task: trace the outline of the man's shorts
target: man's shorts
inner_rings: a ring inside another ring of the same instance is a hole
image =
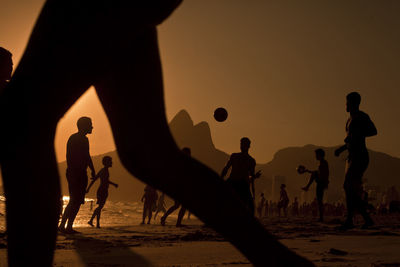
[[[67,169],[66,175],[68,183],[69,193],[70,197],[70,201],[75,203],[84,204],[84,200],[88,183],[88,178],[86,170],[82,171],[72,171]]]

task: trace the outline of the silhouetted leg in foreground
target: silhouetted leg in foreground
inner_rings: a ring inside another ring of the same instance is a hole
[[[54,150],[54,137],[58,121],[73,104],[90,86],[94,85],[111,124],[118,152],[122,163],[136,177],[176,199],[208,225],[214,228],[230,241],[253,263],[258,266],[314,266],[309,262],[297,255],[278,242],[248,211],[232,191],[216,173],[197,161],[183,154],[176,145],[170,133],[165,114],[161,70],[155,25],[162,21],[174,8],[178,2],[162,1],[141,2],[133,1],[108,1],[98,2],[86,0],[58,1],[48,0],[35,27],[24,55],[12,79],[0,99],[1,123],[6,131],[1,131],[1,164],[7,203],[8,258],[10,266],[51,266],[54,252],[60,208],[60,189],[57,166]],[[25,219],[33,218],[28,229]]]
[[[173,206],[170,207],[161,218],[160,221],[161,219],[161,224],[164,225],[165,225],[166,218],[177,209],[180,207],[180,203],[176,201],[175,201]]]
[[[178,216],[176,226],[179,227],[184,226],[183,224],[182,226],[182,221],[186,211],[186,210],[187,209],[182,206],[178,214]]]

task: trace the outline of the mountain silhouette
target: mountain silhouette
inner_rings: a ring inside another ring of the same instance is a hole
[[[262,170],[262,177],[255,182],[257,198],[261,192],[265,193],[267,199],[272,199],[277,196],[272,190],[275,176],[283,176],[286,184],[288,193],[291,201],[296,197],[304,197],[301,188],[307,184],[309,176],[305,174],[299,175],[296,171],[296,167],[301,164],[312,170],[316,169],[318,163],[315,159],[314,150],[322,147],[325,151],[330,170],[330,183],[325,199],[332,202],[344,199],[344,195],[342,187],[344,179],[345,155],[338,158],[334,156],[334,150],[338,147],[325,147],[313,145],[306,145],[302,147],[292,147],[284,148],[276,152],[272,160],[265,164],[258,164],[255,170]],[[169,125],[178,146],[182,148],[186,146],[191,148],[193,157],[220,173],[229,158],[228,154],[216,148],[212,140],[210,128],[207,122],[194,123],[187,111],[181,110],[171,121]],[[109,199],[116,201],[139,201],[143,193],[144,184],[129,173],[122,165],[115,150],[104,154],[93,156],[93,162],[97,171],[102,167],[101,160],[105,155],[112,156],[114,164],[110,171],[110,180],[119,184],[119,188],[110,187]],[[370,164],[364,176],[365,184],[369,186],[375,186],[382,192],[393,185],[400,187],[400,159],[387,154],[370,150]],[[68,196],[68,189],[65,175],[66,161],[59,163],[59,168],[61,179],[62,193]],[[87,197],[95,198],[98,184],[95,184]],[[306,200],[311,200],[315,195],[314,189],[310,187],[310,191],[306,195]]]
[[[330,172],[330,181],[326,197],[329,202],[333,202],[344,199],[344,192],[342,188],[344,180],[345,162],[346,156],[334,157],[334,150],[338,147],[326,147],[311,145],[307,145],[302,147],[291,147],[282,149],[275,153],[272,161],[259,167],[263,172],[264,178],[257,181],[256,186],[268,196],[273,197],[272,186],[274,177],[277,175],[285,177],[285,182],[289,196],[292,200],[296,197],[301,197],[302,193],[301,187],[305,186],[310,176],[305,174],[299,175],[296,171],[296,167],[301,164],[306,166],[308,169],[313,170],[317,169],[318,163],[315,158],[315,149],[320,148],[324,149],[326,153],[326,160],[328,161]],[[369,150],[370,160],[370,164],[364,176],[364,183],[366,186],[373,187],[382,192],[387,190],[391,185],[400,186],[400,170],[398,167],[400,163],[400,159],[396,158],[384,153]],[[315,190],[310,188],[308,200],[315,197]]]

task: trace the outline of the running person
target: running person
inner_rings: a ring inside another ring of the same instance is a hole
[[[143,196],[142,197],[141,201],[144,202],[143,210],[143,214],[142,223],[140,224],[145,224],[145,218],[148,217],[148,221],[147,224],[151,224],[150,223],[152,217],[152,213],[157,201],[158,197],[157,191],[155,189],[148,185],[147,184],[144,190],[145,192]]]
[[[61,232],[72,234],[78,232],[72,229],[73,223],[80,208],[81,204],[84,204],[84,199],[88,182],[87,172],[87,168],[90,167],[92,177],[95,177],[95,171],[89,151],[89,142],[86,135],[92,133],[93,128],[91,119],[87,117],[81,117],[77,122],[78,132],[70,136],[67,143],[67,154],[66,152],[67,166],[66,174],[68,185],[70,198],[67,207],[65,208],[59,228]],[[68,220],[67,228],[64,227]]]
[[[374,223],[367,211],[367,204],[362,198],[363,191],[362,180],[363,175],[367,168],[369,163],[369,156],[365,141],[366,137],[374,136],[377,135],[377,130],[367,113],[359,110],[359,106],[361,101],[361,96],[356,92],[352,92],[346,96],[346,111],[350,113],[350,116],[346,124],[346,131],[347,135],[344,141],[344,145],[338,148],[335,152],[335,156],[339,156],[343,151],[348,150],[348,157],[346,161],[344,188],[346,196],[347,216],[345,223],[341,226],[343,230],[349,229],[354,227],[353,220],[354,214],[357,210],[363,217],[365,222],[362,228],[367,228],[373,225]]]
[[[89,225],[94,226],[93,223],[94,218],[96,217],[97,221],[96,227],[100,229],[100,221],[101,211],[105,204],[108,196],[108,193],[109,183],[117,188],[118,184],[114,183],[109,180],[109,168],[112,167],[112,158],[109,156],[105,156],[102,160],[103,166],[104,166],[92,180],[86,191],[87,194],[95,181],[100,178],[100,185],[97,191],[97,204],[99,205],[94,211],[91,218],[88,222]]]
[[[182,223],[183,218],[186,211],[186,207],[185,209],[179,202],[175,200],[174,205],[169,208],[164,214],[161,218],[161,225],[163,225],[164,227],[167,218],[170,214],[176,210],[181,206],[181,208],[178,214],[178,216],[176,226],[179,227],[183,226]],[[183,153],[190,157],[191,155],[191,149],[187,147],[184,147],[182,150]]]
[[[233,153],[230,158],[223,170],[220,176],[223,180],[231,166],[232,168],[230,175],[226,182],[232,187],[244,204],[253,215],[255,211],[254,202],[255,194],[254,179],[255,179],[261,176],[261,172],[259,170],[256,174],[255,171],[256,161],[250,156],[248,152],[250,147],[251,142],[249,138],[243,137],[240,141],[240,146],[241,152],[237,153]],[[249,191],[251,186],[251,192]]]
[[[158,198],[157,208],[156,212],[154,216],[154,220],[156,220],[156,218],[159,212],[161,211],[165,214],[166,213],[165,202],[165,193],[162,193],[159,199]]]

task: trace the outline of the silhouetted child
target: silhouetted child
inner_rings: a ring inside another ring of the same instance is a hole
[[[311,184],[315,181],[317,185],[316,188],[316,199],[317,199],[320,218],[318,221],[323,222],[324,209],[323,198],[324,192],[327,188],[329,183],[329,168],[328,163],[325,159],[325,151],[322,149],[316,149],[315,152],[316,158],[319,162],[318,170],[314,171],[305,170],[303,171],[311,173],[310,180],[306,186],[302,188],[304,191],[308,191]]]
[[[94,211],[91,218],[88,222],[89,225],[94,226],[93,223],[94,218],[96,217],[97,221],[96,227],[100,229],[100,221],[101,211],[105,204],[108,196],[108,193],[109,183],[117,188],[118,186],[117,184],[110,181],[109,178],[109,168],[112,167],[112,159],[110,156],[107,156],[103,157],[102,162],[104,166],[92,180],[86,191],[87,194],[95,181],[100,178],[100,183],[99,187],[97,191],[97,202],[98,206]]]
[[[287,217],[287,209],[289,202],[288,194],[287,193],[285,189],[286,185],[281,183],[280,198],[278,205],[278,215],[280,218],[281,214],[281,210],[282,208],[284,212],[284,216]]]
[[[144,190],[145,193],[144,194],[142,197],[141,201],[144,202],[143,211],[143,216],[142,223],[140,224],[145,224],[145,218],[148,217],[148,221],[147,224],[151,224],[150,223],[152,216],[152,212],[155,210],[158,197],[157,191],[155,189],[148,185],[147,184]]]

